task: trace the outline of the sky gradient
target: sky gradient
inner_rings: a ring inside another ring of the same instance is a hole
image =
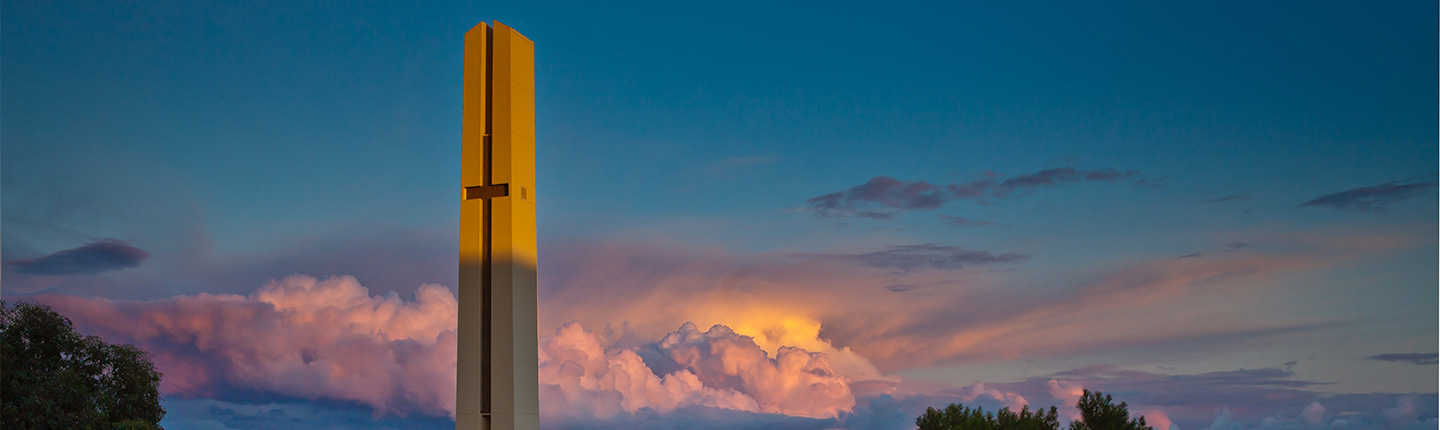
[[[481,20],[500,20],[535,41],[542,428],[689,428],[906,429],[927,405],[1060,406],[1065,417],[1082,387],[1110,392],[1162,429],[1436,428],[1440,299],[1437,259],[1437,8],[1433,2],[992,3],[907,5],[743,2],[727,4],[366,2],[336,4],[149,1],[0,2],[0,271],[4,299],[49,303],[87,333],[148,348],[159,365],[169,428],[453,428],[462,33]]]

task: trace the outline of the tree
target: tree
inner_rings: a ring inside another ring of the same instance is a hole
[[[69,319],[42,305],[18,303],[11,306],[0,300],[0,394],[0,429],[161,429],[158,423],[166,413],[160,405],[157,385],[162,376],[155,368],[147,352],[132,345],[111,345],[96,336],[86,336],[78,333]]]
[[[1059,430],[1060,424],[1057,415],[1057,408],[1052,406],[1046,413],[1043,409],[1032,412],[1026,405],[1017,415],[1007,407],[994,414],[984,412],[982,408],[972,408],[959,404],[951,404],[943,409],[929,408],[915,420],[919,430]],[[1127,403],[1122,402],[1118,405],[1113,405],[1111,396],[1085,390],[1075,407],[1081,412],[1081,420],[1072,421],[1068,430],[1155,430],[1147,425],[1144,416],[1130,420]]]
[[[997,414],[991,414],[983,411],[983,408],[972,408],[959,404],[952,404],[941,410],[929,408],[915,420],[919,430],[1058,430],[1060,426],[1056,407],[1051,407],[1047,414],[1043,411],[1030,411],[1027,405],[1018,413],[1013,412],[1007,407],[1000,409]]]
[[[1128,406],[1124,401],[1117,405],[1112,404],[1112,397],[1098,392],[1085,391],[1075,407],[1081,411],[1082,420],[1073,421],[1070,426],[1070,430],[1154,430],[1153,427],[1148,426],[1143,416],[1133,419],[1129,418]]]

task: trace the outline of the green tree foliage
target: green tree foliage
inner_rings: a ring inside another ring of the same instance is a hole
[[[95,336],[78,334],[70,320],[43,305],[20,303],[9,306],[0,300],[0,395],[0,428],[17,430],[34,429],[124,429],[129,430],[160,429],[158,422],[166,413],[159,403],[158,385],[161,375],[151,362],[148,353],[132,345],[110,345]]]
[[[952,404],[942,409],[929,408],[915,420],[919,430],[1060,430],[1056,407],[1050,407],[1048,411],[1040,410],[1032,412],[1026,405],[1019,413],[1012,412],[1007,406],[995,414],[984,412],[982,408],[972,408],[959,404]],[[1081,412],[1081,420],[1072,421],[1068,430],[1155,430],[1147,425],[1143,416],[1130,420],[1127,404],[1123,402],[1114,406],[1111,396],[1086,390],[1075,406]]]
[[[1113,405],[1111,396],[1085,390],[1076,407],[1081,413],[1082,419],[1071,422],[1070,430],[1154,430],[1153,427],[1148,426],[1143,416],[1130,420],[1127,403],[1122,402],[1118,405]]]
[[[1000,409],[998,413],[992,414],[983,411],[983,408],[971,408],[958,404],[951,404],[941,411],[930,407],[915,421],[919,430],[1058,430],[1060,426],[1056,407],[1051,407],[1047,413],[1043,411],[1032,411],[1025,405],[1018,414],[1012,411],[1007,407]]]

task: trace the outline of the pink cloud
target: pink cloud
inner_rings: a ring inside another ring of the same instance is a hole
[[[212,396],[225,387],[260,390],[309,399],[324,398],[353,401],[371,406],[377,414],[454,414],[455,326],[457,303],[447,288],[436,285],[423,285],[409,302],[394,296],[373,296],[352,277],[335,277],[323,280],[301,275],[270,282],[249,296],[200,294],[153,301],[120,301],[59,295],[36,296],[37,300],[72,318],[78,326],[111,340],[135,343],[151,351],[162,374],[161,391],[169,395]]]
[[[161,388],[164,394],[191,397],[223,397],[226,389],[258,390],[302,398],[346,400],[370,406],[376,414],[454,415],[457,300],[449,290],[439,285],[423,285],[410,300],[372,294],[352,277],[291,277],[271,282],[247,296],[198,294],[153,301],[122,301],[61,295],[36,296],[37,300],[72,318],[82,330],[111,340],[137,344],[151,351],[163,378]],[[662,412],[693,406],[814,418],[836,418],[856,405],[849,378],[836,373],[826,354],[784,345],[772,356],[751,338],[719,325],[702,332],[689,322],[644,347],[621,347],[607,342],[578,323],[569,323],[540,340],[538,354],[545,416],[563,420],[604,418],[647,409]],[[668,368],[658,373],[649,363],[658,361]]]
[[[1023,396],[1018,393],[1000,390],[993,388],[987,388],[983,383],[977,382],[973,384],[965,387],[960,390],[960,400],[967,402],[974,402],[978,398],[985,396],[1000,404],[1013,410],[1017,411],[1030,404]]]

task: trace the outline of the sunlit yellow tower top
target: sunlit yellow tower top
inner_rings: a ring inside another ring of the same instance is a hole
[[[459,245],[459,316],[457,366],[456,430],[538,430],[538,387],[536,271],[535,158],[533,42],[499,21],[492,26],[482,22],[465,33],[461,176],[463,192]]]

